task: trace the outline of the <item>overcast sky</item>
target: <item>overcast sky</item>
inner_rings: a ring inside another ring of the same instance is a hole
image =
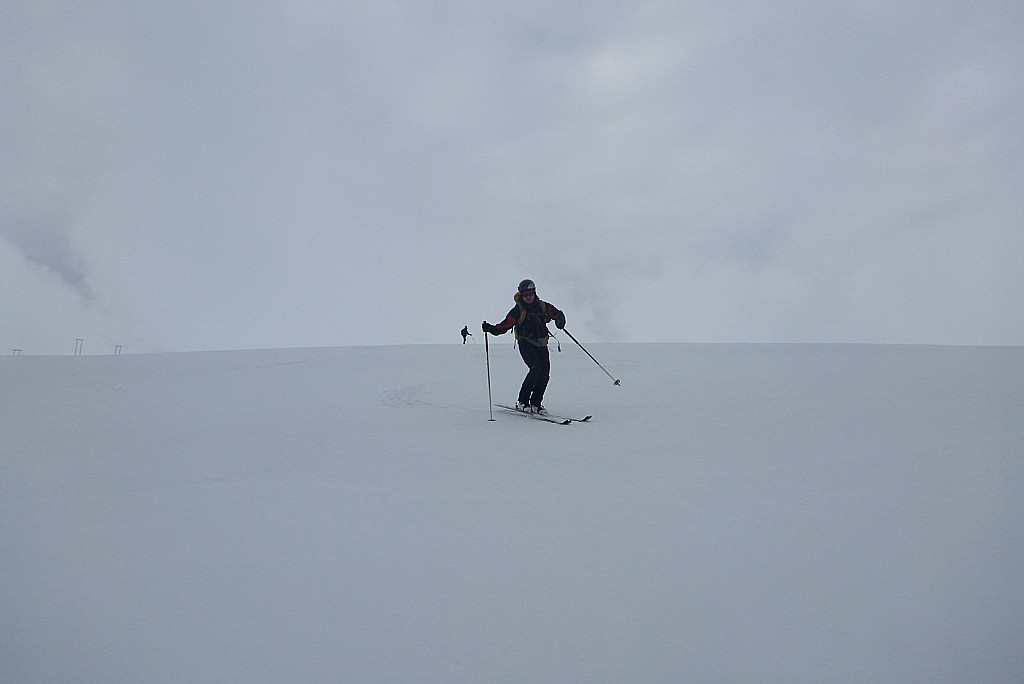
[[[566,311],[569,329],[582,341],[813,342],[1024,344],[1024,5],[1019,0],[809,1],[354,2],[309,0],[0,2],[0,353],[71,354],[81,336],[85,354],[243,348],[458,342],[460,327],[503,317],[520,278],[534,278],[540,296]]]

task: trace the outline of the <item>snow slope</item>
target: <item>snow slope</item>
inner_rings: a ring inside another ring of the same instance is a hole
[[[594,422],[564,427],[497,413],[489,420],[484,344],[288,350],[98,357],[4,357],[0,371],[0,681],[21,683],[206,682],[1021,682],[1024,663],[1024,348],[769,345],[587,345],[623,384],[618,388],[573,344],[553,353],[553,378],[546,403],[556,412],[595,414]],[[516,351],[502,338],[490,348],[494,401],[512,401],[524,371]]]

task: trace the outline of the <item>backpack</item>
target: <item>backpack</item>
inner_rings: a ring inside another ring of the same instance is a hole
[[[520,293],[516,292],[514,296],[514,300],[518,307],[519,311],[518,319],[514,328],[515,340],[524,340],[537,346],[547,346],[548,339],[550,335],[545,323],[543,327],[544,333],[543,337],[532,338],[520,336],[519,329],[525,322],[528,317],[528,312],[525,305],[522,303]],[[548,304],[539,298],[535,298],[535,303],[546,316]]]

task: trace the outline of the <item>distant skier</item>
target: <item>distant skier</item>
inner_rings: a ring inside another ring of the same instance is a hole
[[[550,376],[550,359],[547,345],[550,334],[546,323],[553,321],[558,329],[564,329],[566,321],[564,313],[551,304],[536,298],[536,284],[527,278],[519,283],[518,290],[514,297],[515,305],[500,324],[492,325],[484,320],[482,327],[483,332],[495,335],[501,335],[514,328],[521,356],[529,369],[521,388],[516,407],[523,411],[542,414],[546,413],[542,401]]]
[[[468,337],[472,337],[472,335],[468,330],[468,326],[464,326],[462,330],[461,329],[461,333],[463,340],[463,344],[466,344],[467,340]]]

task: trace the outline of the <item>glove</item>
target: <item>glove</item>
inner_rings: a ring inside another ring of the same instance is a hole
[[[555,321],[556,328],[560,330],[564,329],[566,322],[565,318],[563,317],[562,317]]]
[[[497,334],[496,327],[485,321],[482,324],[482,331],[485,333]]]

